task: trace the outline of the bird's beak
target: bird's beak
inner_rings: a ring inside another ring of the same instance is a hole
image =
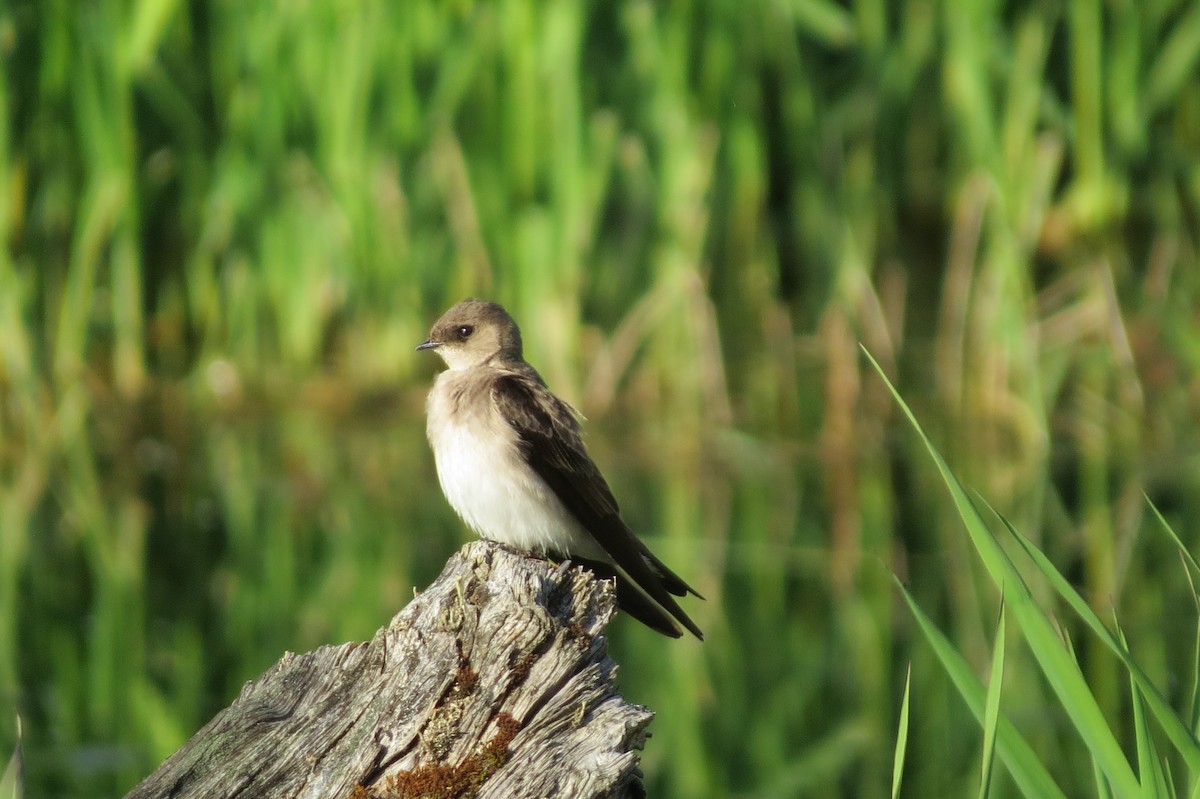
[[[431,339],[427,339],[416,347],[416,351],[420,351],[434,349],[441,346],[441,342]]]

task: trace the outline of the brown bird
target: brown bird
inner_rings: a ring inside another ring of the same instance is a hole
[[[646,625],[672,638],[681,636],[676,620],[701,640],[704,635],[674,598],[698,593],[648,550],[623,521],[610,488],[584,446],[576,413],[568,404],[551,393],[538,373],[523,358],[520,330],[510,315],[497,303],[467,299],[453,306],[434,324],[428,339],[416,348],[435,351],[449,367],[437,377],[427,400],[427,430],[441,486],[454,511],[481,537],[539,556],[556,555],[581,563],[603,578],[616,579],[618,606]]]

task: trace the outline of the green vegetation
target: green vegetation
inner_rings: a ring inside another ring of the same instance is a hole
[[[1198,616],[1185,554],[1200,538],[1200,5],[1184,0],[1041,3],[714,0],[710,3],[379,0],[185,3],[178,0],[8,0],[0,12],[0,482],[0,761],[14,752],[20,710],[26,796],[119,796],[284,652],[367,637],[427,582],[466,535],[439,494],[423,434],[422,400],[436,365],[412,351],[438,312],[469,293],[501,300],[524,326],[529,360],[589,417],[589,441],[636,530],[710,600],[691,607],[707,641],[666,641],[624,619],[612,629],[626,695],[659,711],[643,762],[652,796],[727,796],[937,796],[1096,795],[1194,795]],[[875,356],[936,446],[934,462],[858,344]],[[1146,494],[1183,544],[1163,531]]]

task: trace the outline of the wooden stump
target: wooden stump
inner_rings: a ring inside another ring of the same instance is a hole
[[[653,713],[621,699],[613,684],[617,668],[608,656],[604,629],[616,609],[612,585],[596,581],[588,571],[520,555],[488,542],[476,541],[453,556],[438,579],[366,643],[329,646],[301,655],[289,654],[243,689],[239,697],[134,789],[127,797],[344,797],[354,799],[405,797],[538,797],[643,797],[637,756]]]

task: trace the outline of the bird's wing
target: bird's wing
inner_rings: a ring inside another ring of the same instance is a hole
[[[671,594],[695,593],[686,583],[652,555],[621,519],[618,506],[607,483],[584,447],[574,415],[570,407],[551,393],[536,377],[519,372],[505,372],[493,382],[492,397],[499,412],[515,431],[525,460],[552,490],[563,504],[629,578],[681,623],[700,638],[702,633],[678,605]]]

